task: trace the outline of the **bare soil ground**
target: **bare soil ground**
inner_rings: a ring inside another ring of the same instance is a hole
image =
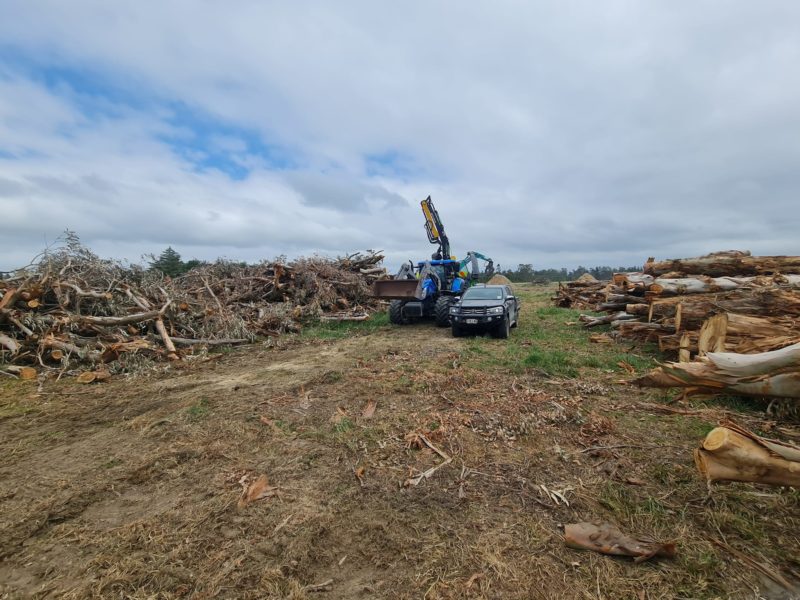
[[[711,497],[694,470],[691,451],[723,415],[733,415],[746,426],[778,436],[797,434],[797,421],[768,417],[762,404],[731,399],[670,405],[687,414],[663,411],[671,395],[637,390],[616,382],[654,364],[646,350],[589,345],[586,332],[570,323],[577,314],[547,306],[548,288],[522,287],[522,322],[509,341],[480,338],[456,339],[429,323],[400,328],[380,324],[320,328],[278,341],[278,346],[252,346],[160,372],[83,387],[70,381],[35,383],[0,380],[0,598],[618,598],[789,598],[793,596],[744,560],[713,543],[720,540],[792,582],[800,583],[800,491],[737,485],[715,487]],[[565,548],[560,532],[564,523],[598,519],[611,521],[627,532],[678,541],[678,558],[640,563]],[[240,480],[266,474],[277,493],[239,509]],[[403,482],[443,461],[415,433],[454,459],[414,487]],[[363,416],[372,401],[375,415]]]

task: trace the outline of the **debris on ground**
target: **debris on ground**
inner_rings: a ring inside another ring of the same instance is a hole
[[[579,549],[586,549],[605,554],[634,557],[634,562],[641,562],[657,556],[662,557],[673,558],[676,554],[676,545],[672,543],[660,543],[644,538],[633,538],[623,533],[615,526],[609,523],[593,522],[582,522],[584,523],[566,524],[564,538],[568,547]]]
[[[245,475],[239,480],[242,487],[242,491],[237,505],[240,510],[255,501],[277,495],[277,489],[270,486],[266,475],[262,474],[257,478],[253,480],[251,476]]]
[[[110,372],[128,371],[132,365],[166,359],[177,361],[201,348],[248,343],[261,337],[299,331],[303,324],[317,320],[362,321],[379,306],[371,296],[371,282],[385,275],[380,252],[355,253],[335,259],[319,257],[269,261],[251,265],[224,260],[198,266],[174,279],[152,269],[99,258],[72,238],[65,246],[46,252],[30,265],[12,272],[0,282],[0,372],[30,378],[29,368],[44,371],[96,370],[101,365],[112,365]]]

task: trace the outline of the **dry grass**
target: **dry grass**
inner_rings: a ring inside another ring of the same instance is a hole
[[[7,459],[1,468],[0,597],[131,598],[729,598],[781,597],[782,591],[710,541],[718,538],[790,578],[800,573],[800,493],[739,484],[715,489],[710,499],[691,462],[691,450],[729,405],[707,403],[700,415],[664,415],[645,407],[665,398],[615,384],[626,375],[619,359],[643,370],[651,359],[646,350],[591,347],[584,333],[565,324],[572,316],[544,307],[547,290],[521,289],[525,313],[510,342],[480,338],[456,341],[432,326],[348,328],[344,335],[322,331],[270,348],[246,348],[166,374],[85,387],[49,383],[38,396],[35,386],[0,381],[0,450]],[[595,519],[611,520],[628,532],[679,541],[678,558],[641,564],[565,548],[560,534],[563,523]],[[279,493],[237,510],[241,478],[264,473]],[[442,462],[425,444],[409,444],[406,434],[418,432],[454,460],[417,486],[403,487],[404,480]],[[758,431],[770,428],[770,420],[759,407],[739,413],[742,421]],[[370,400],[378,406],[370,419],[361,415]],[[535,349],[551,362],[527,361]],[[541,487],[560,493],[567,502],[556,500]],[[559,356],[569,359],[569,369],[559,369]]]

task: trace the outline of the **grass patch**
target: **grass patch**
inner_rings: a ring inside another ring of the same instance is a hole
[[[527,355],[523,362],[528,367],[535,368],[549,375],[572,377],[578,377],[578,372],[573,357],[566,352],[558,350],[551,350],[535,348]]]
[[[521,302],[521,311],[518,328],[513,330],[508,340],[496,340],[484,337],[476,337],[468,340],[464,356],[467,365],[485,370],[501,370],[519,374],[528,371],[536,371],[548,376],[576,378],[582,375],[592,375],[584,370],[597,370],[606,373],[627,374],[627,370],[619,363],[631,365],[636,373],[643,373],[655,366],[653,347],[643,348],[635,354],[622,351],[619,345],[605,345],[590,343],[590,332],[579,325],[580,311],[549,306],[552,289],[544,286],[532,287],[517,286],[516,293]]]
[[[344,417],[334,424],[334,431],[338,434],[346,433],[354,428],[354,424],[352,420],[347,417]]]
[[[310,339],[335,340],[359,334],[369,333],[389,325],[388,313],[384,311],[380,312],[374,313],[365,321],[318,321],[306,327],[304,327],[300,334],[301,338]]]
[[[187,414],[190,420],[198,420],[207,416],[210,411],[210,403],[206,397],[201,397],[198,402],[187,409]]]

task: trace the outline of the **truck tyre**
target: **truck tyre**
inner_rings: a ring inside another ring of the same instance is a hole
[[[465,334],[464,333],[461,327],[457,325],[453,324],[452,327],[452,337],[461,337]]]
[[[453,302],[452,297],[448,296],[441,296],[436,300],[435,311],[435,321],[437,326],[442,327],[449,326],[451,322],[450,315],[450,308]]]
[[[389,319],[392,324],[398,325],[402,325],[407,323],[406,319],[403,316],[403,307],[405,303],[404,301],[395,299],[390,302],[389,309]]]
[[[502,321],[498,325],[494,332],[494,337],[501,339],[507,339],[510,333],[510,329],[509,316],[505,315]]]

